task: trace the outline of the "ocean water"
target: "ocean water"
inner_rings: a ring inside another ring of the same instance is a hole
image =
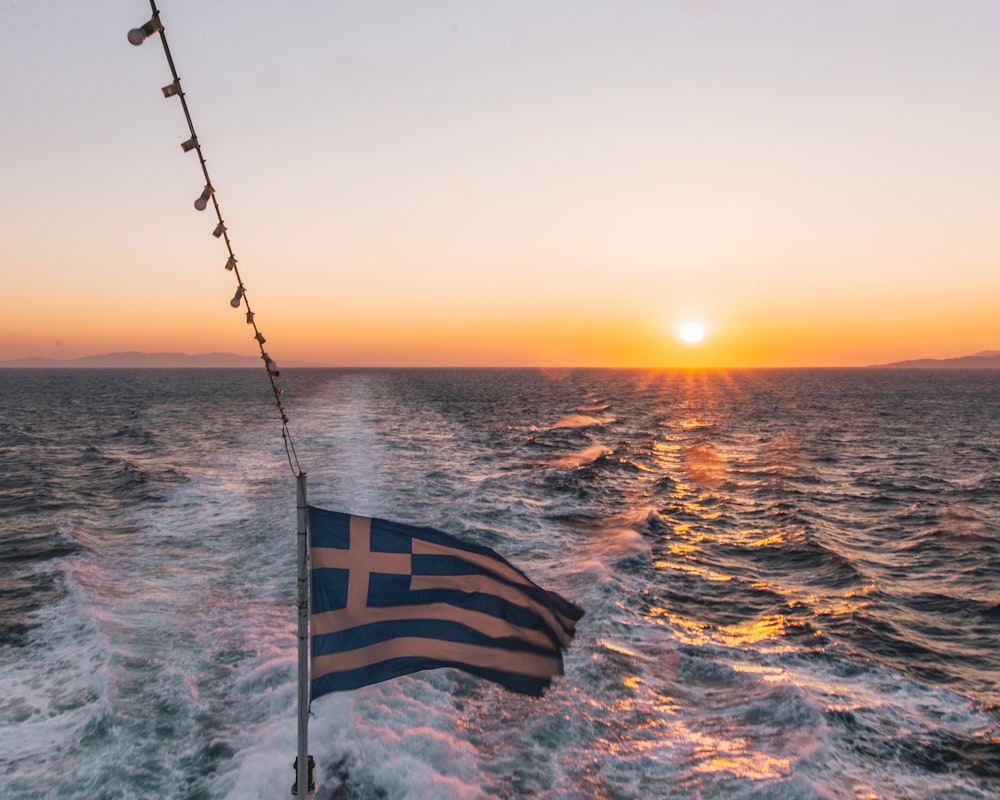
[[[309,729],[323,798],[995,798],[1000,787],[1000,373],[834,370],[698,372],[483,370],[289,370],[283,376],[293,436],[314,505],[436,527],[497,549],[537,581],[586,608],[562,675],[542,700],[517,696],[453,670],[438,670],[316,700]],[[0,798],[288,798],[295,747],[295,488],[265,376],[258,370],[10,370],[0,372]]]

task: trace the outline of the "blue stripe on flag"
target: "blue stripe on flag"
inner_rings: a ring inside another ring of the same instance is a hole
[[[548,685],[549,681],[542,682],[531,677],[489,668],[446,661],[436,661],[425,657],[392,659],[380,662],[374,667],[368,667],[324,675],[311,681],[311,692],[314,699],[330,692],[348,691],[428,669],[449,667],[456,668],[497,684],[517,693],[536,696],[540,696]]]
[[[520,627],[533,628],[544,632],[554,646],[559,646],[559,640],[551,634],[545,621],[533,610],[513,603],[493,594],[463,591],[456,589],[436,589],[416,590],[410,589],[410,576],[400,575],[383,575],[375,573],[371,577],[369,607],[385,607],[411,605],[420,606],[438,602],[446,603],[505,619]]]
[[[555,675],[562,673],[562,647],[568,643],[583,610],[552,592],[540,588],[493,550],[461,541],[440,531],[309,507],[309,522],[312,553],[312,696],[351,689],[421,670],[439,667],[455,667],[525,694],[539,695]]]
[[[353,629],[349,639],[341,634],[320,634],[313,637],[313,656],[327,655],[385,642],[395,639],[414,635],[413,622],[406,620],[373,622]],[[505,649],[527,652],[551,657],[554,652],[552,648],[521,641],[513,637],[501,638],[491,637],[472,627],[446,620],[425,619],[420,621],[420,636],[424,638],[483,646],[502,645]]]

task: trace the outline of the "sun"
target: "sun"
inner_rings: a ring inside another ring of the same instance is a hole
[[[696,344],[703,340],[705,333],[705,329],[702,323],[695,321],[687,321],[680,326],[679,333],[681,339],[688,344]]]

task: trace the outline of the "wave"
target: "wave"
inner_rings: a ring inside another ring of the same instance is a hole
[[[545,465],[557,468],[576,469],[595,462],[614,453],[612,448],[597,444],[588,447],[578,452],[569,454],[551,459]]]
[[[566,415],[548,427],[548,430],[573,429],[610,425],[618,420],[612,416],[596,417],[586,414],[577,414]]]
[[[611,407],[611,403],[595,403],[597,404],[584,405],[578,406],[575,410],[578,412],[586,414],[591,414],[607,410]]]

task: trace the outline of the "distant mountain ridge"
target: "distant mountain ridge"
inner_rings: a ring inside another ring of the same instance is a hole
[[[211,353],[197,354],[173,353],[145,353],[137,351],[126,351],[68,359],[54,359],[42,357],[31,357],[5,361],[0,361],[0,368],[219,368],[250,368],[263,366],[260,356],[246,356],[229,353]],[[288,361],[278,365],[291,367],[298,366],[321,366],[305,362]]]
[[[133,369],[158,368],[256,368],[262,365],[261,357],[218,352],[197,354],[175,353],[148,353],[137,351],[125,351],[67,359],[56,359],[44,357],[30,357],[0,361],[0,368],[110,368]],[[936,359],[930,358],[909,360],[869,366],[868,369],[1000,369],[1000,350],[987,350],[970,355],[954,358]],[[278,367],[323,367],[320,363],[297,361],[282,361]]]
[[[922,359],[908,360],[879,365],[872,365],[872,368],[949,369],[1000,369],[1000,351],[992,350],[988,350],[961,357],[941,359]]]

